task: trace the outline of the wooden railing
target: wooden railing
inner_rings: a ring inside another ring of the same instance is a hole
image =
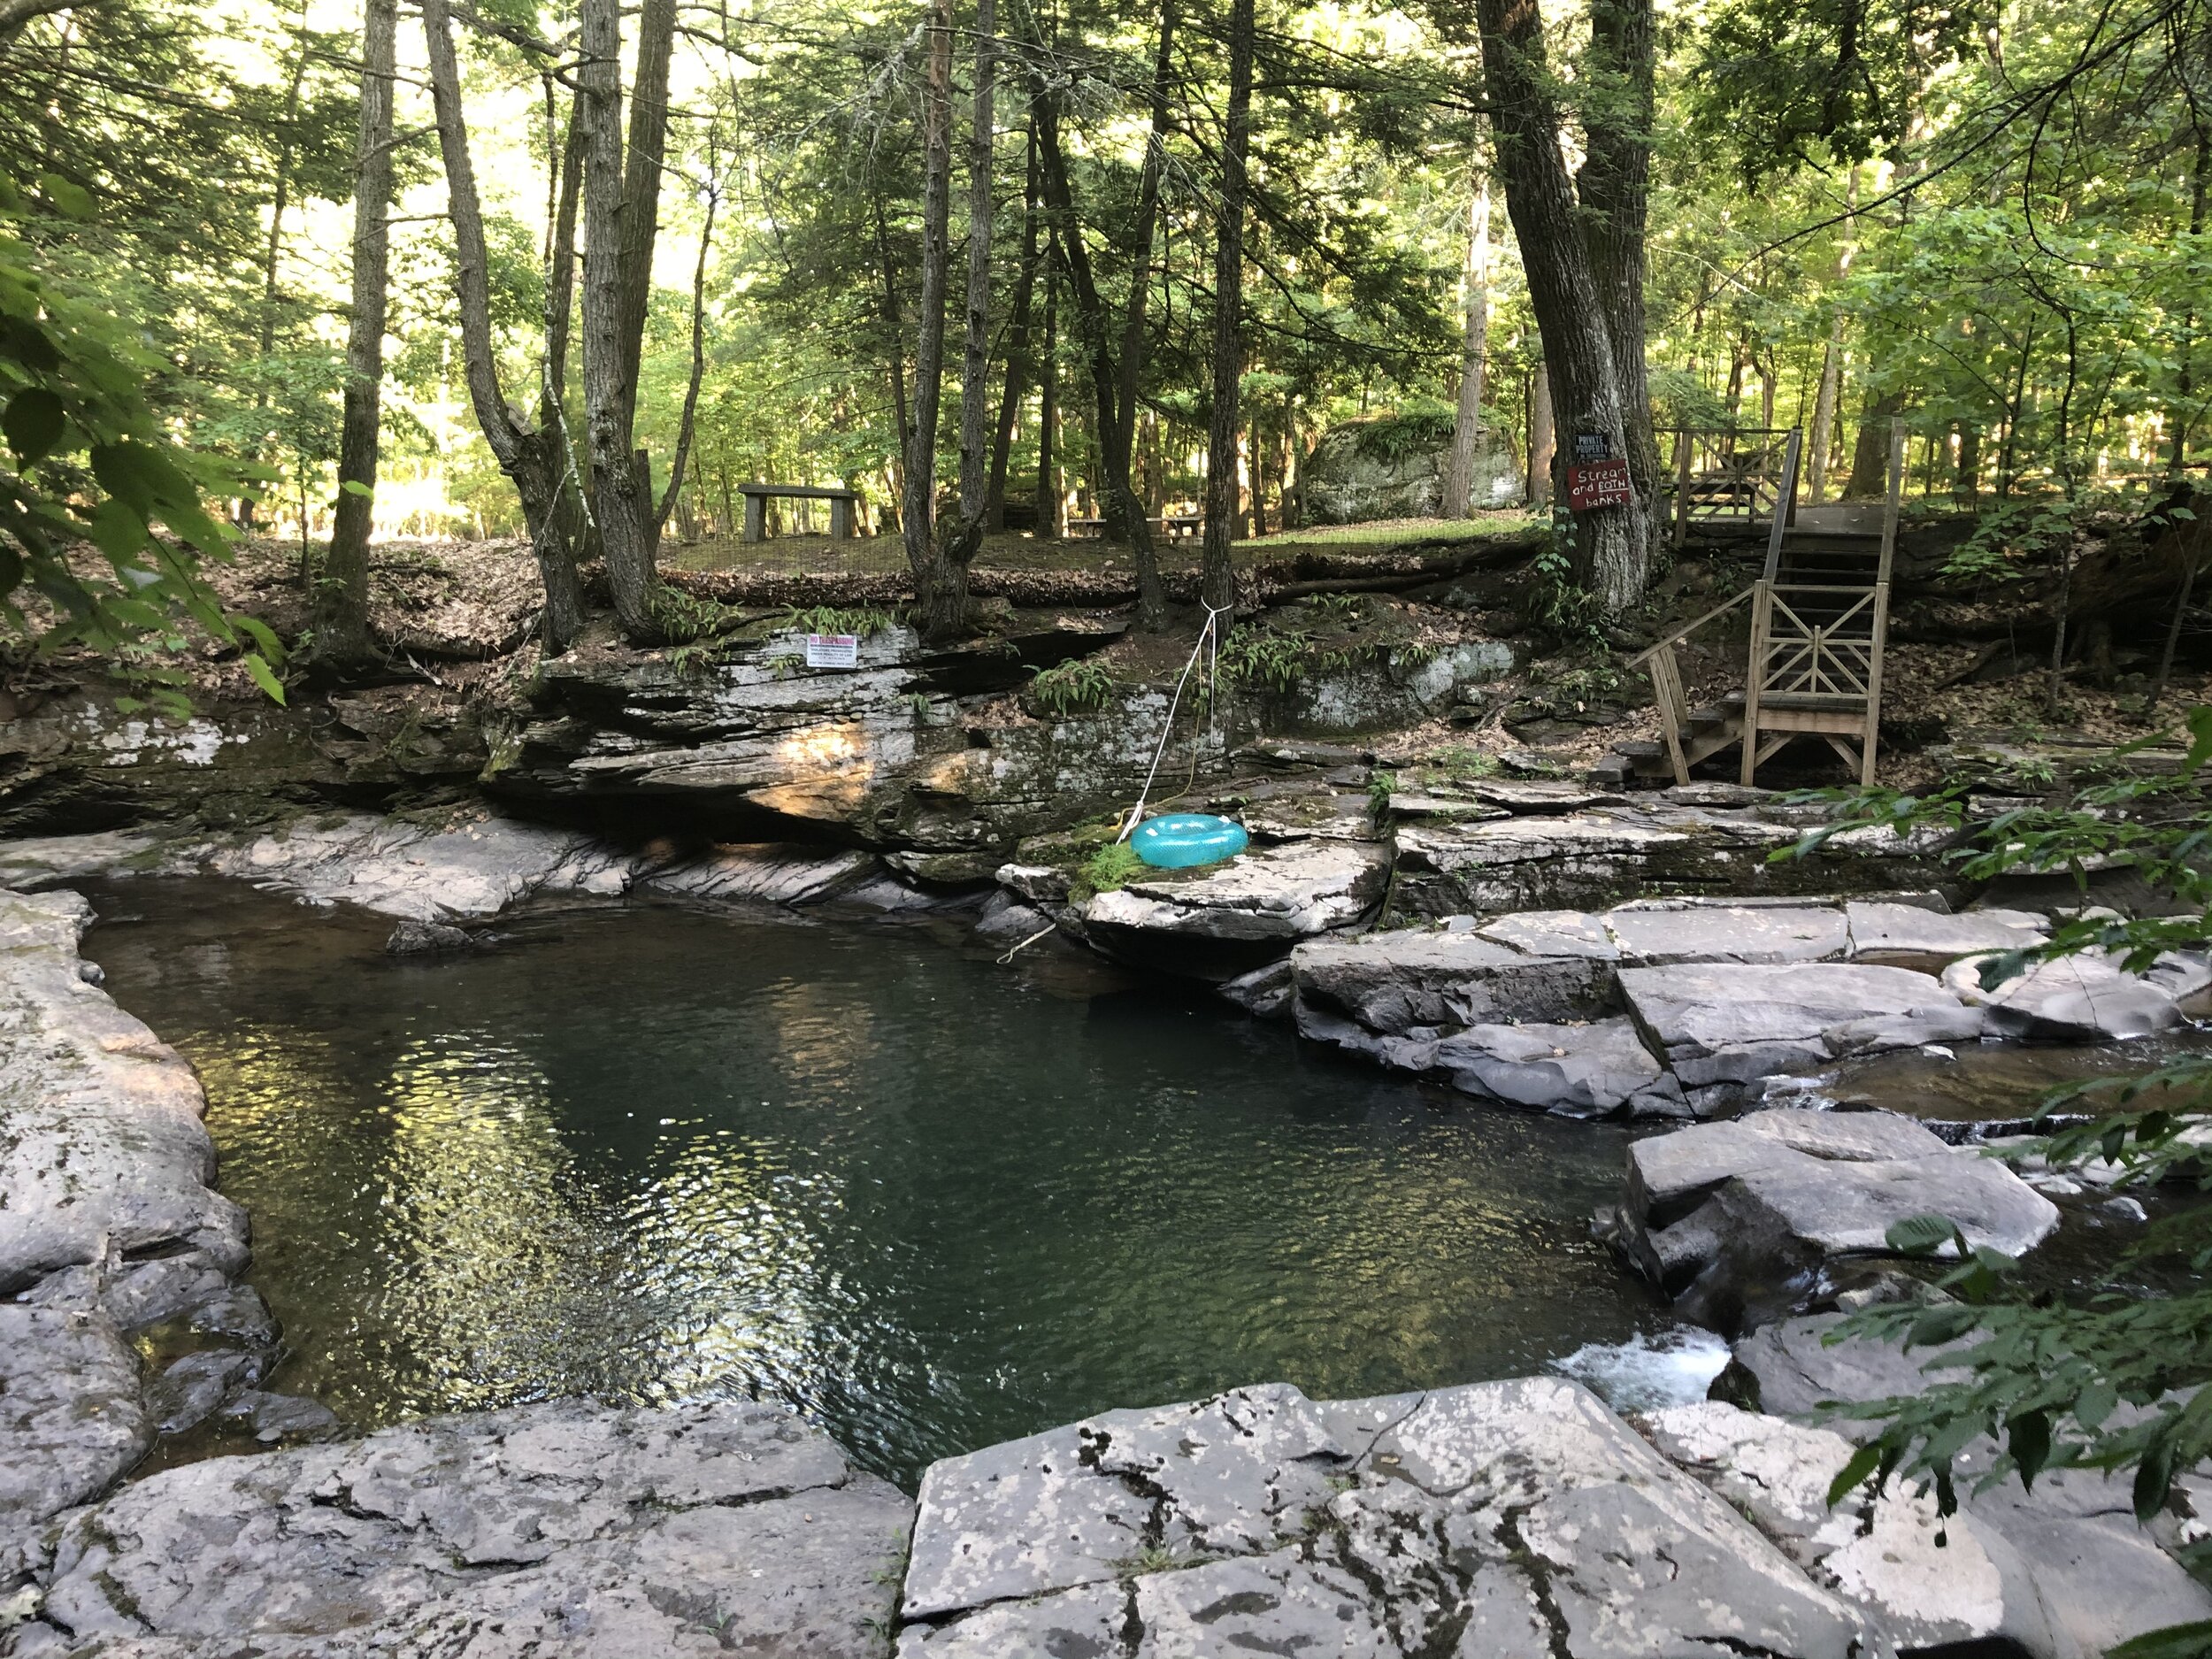
[[[1722,603],[1630,661],[1628,667],[1645,667],[1651,680],[1670,759],[1678,784],[1689,782],[1688,764],[1682,739],[1693,723],[1675,650],[1694,634],[1760,593],[1756,584]]]

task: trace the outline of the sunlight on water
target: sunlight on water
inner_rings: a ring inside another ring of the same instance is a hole
[[[1586,1235],[1588,1211],[1615,1194],[1624,1139],[1617,1129],[1472,1105],[1299,1051],[1291,1036],[1192,1001],[1001,970],[907,927],[726,920],[666,910],[580,915],[518,925],[515,943],[486,955],[422,962],[384,957],[381,925],[314,912],[238,887],[145,882],[96,895],[105,920],[88,942],[117,997],[193,1058],[207,1083],[226,1188],[254,1215],[257,1283],[285,1322],[289,1354],[276,1386],[318,1394],[357,1425],[580,1391],[639,1402],[743,1393],[789,1402],[829,1428],[865,1465],[910,1484],[929,1459],[1105,1409],[1280,1378],[1325,1398],[1525,1373],[1586,1348],[1667,1329],[1667,1318]]]

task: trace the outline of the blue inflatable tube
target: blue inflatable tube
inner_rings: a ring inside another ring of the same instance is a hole
[[[1174,869],[1210,864],[1237,855],[1248,846],[1249,838],[1245,829],[1226,818],[1207,814],[1176,813],[1161,815],[1143,821],[1130,837],[1130,844],[1142,862],[1151,867]]]

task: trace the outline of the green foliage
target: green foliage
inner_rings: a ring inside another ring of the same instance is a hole
[[[273,634],[256,618],[226,612],[202,573],[201,562],[231,557],[230,534],[204,508],[207,495],[250,493],[242,472],[173,442],[147,401],[146,381],[158,366],[101,303],[53,280],[22,224],[30,205],[18,186],[0,175],[0,425],[13,465],[0,465],[0,618],[7,630],[50,651],[79,647],[105,657],[134,687],[126,706],[145,703],[172,717],[186,713],[185,675],[174,660],[189,647],[191,632],[240,659],[257,686],[280,703],[284,693],[274,669],[284,655]],[[48,201],[77,204],[64,180],[41,182]]]
[[[2133,1507],[2147,1520],[2164,1508],[2173,1474],[2212,1455],[2212,1209],[2195,1203],[2160,1221],[2085,1286],[2063,1295],[2028,1294],[2008,1257],[1974,1247],[1947,1217],[1916,1217],[1892,1229],[1888,1243],[1901,1254],[1949,1258],[1937,1287],[1952,1300],[1932,1306],[1886,1305],[1850,1316],[1836,1333],[1943,1349],[1940,1363],[1965,1373],[1914,1394],[1840,1409],[1882,1427],[1839,1475],[1831,1498],[1837,1502],[1863,1483],[1915,1478],[1933,1485],[1943,1514],[1955,1511],[1955,1460],[1980,1436],[1994,1437],[2003,1448],[1983,1483],[2016,1476],[2028,1487],[2048,1467],[2133,1471]],[[2055,928],[2047,946],[1989,957],[1982,979],[1992,986],[2027,964],[2095,949],[2132,971],[2148,967],[2163,952],[2212,945],[2212,833],[2203,785],[2212,757],[2212,705],[2187,712],[2188,750],[2172,775],[2117,776],[2081,787],[2066,805],[2008,811],[1983,823],[1964,817],[1962,782],[1921,799],[1883,790],[1844,796],[1844,822],[1940,832],[1956,837],[1948,856],[1970,879],[2064,870],[2085,885],[2090,870],[2126,866],[2161,898],[2168,916],[2088,916]],[[2212,1194],[2212,1056],[2195,1053],[2136,1078],[2100,1079],[2054,1092],[2040,1109],[2049,1132],[2008,1156],[2038,1156],[2055,1170],[2099,1164],[2099,1182],[2120,1189],[2179,1184]],[[2202,1654],[2201,1631],[2145,1639],[2144,1654]],[[2168,1295],[2145,1294],[2147,1269],[2179,1267],[2183,1287]],[[1816,831],[1800,842],[1799,855],[1825,839]]]
[[[1025,691],[1026,699],[1046,712],[1059,717],[1102,707],[1114,693],[1116,684],[1108,667],[1093,658],[1077,658],[1036,672]]]
[[[1354,445],[1360,455],[1392,465],[1412,456],[1434,453],[1450,446],[1456,424],[1456,410],[1432,400],[1415,400],[1390,414],[1360,423]]]
[[[1117,841],[1100,846],[1081,865],[1078,879],[1079,887],[1093,894],[1118,890],[1145,869],[1142,861],[1126,841]]]
[[[1528,609],[1532,618],[1561,639],[1602,646],[1604,640],[1600,626],[1603,610],[1598,597],[1581,584],[1576,574],[1566,538],[1556,525],[1532,562],[1528,580]]]
[[[829,635],[851,635],[864,639],[899,626],[896,614],[880,608],[818,605],[810,607],[790,607],[772,623],[774,630]]]
[[[1296,687],[1312,666],[1310,641],[1303,633],[1274,631],[1256,624],[1240,624],[1232,628],[1218,654],[1221,676],[1233,682],[1286,691]]]

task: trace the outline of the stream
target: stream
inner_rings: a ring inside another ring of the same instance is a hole
[[[1617,1190],[1625,1131],[1473,1103],[1303,1051],[1286,1030],[1066,958],[1003,969],[919,926],[610,907],[505,922],[502,948],[455,957],[391,958],[380,948],[391,924],[211,881],[142,879],[93,890],[102,919],[86,943],[117,999],[193,1060],[207,1086],[224,1189],[253,1216],[256,1284],[285,1325],[286,1355],[270,1386],[320,1398],[355,1428],[579,1392],[634,1402],[740,1393],[787,1402],[828,1430],[860,1464],[910,1487],[930,1460],[1095,1413],[1279,1379],[1331,1398],[1528,1373],[1578,1354],[1602,1388],[1685,1363],[1671,1317],[1587,1235],[1589,1212]]]

